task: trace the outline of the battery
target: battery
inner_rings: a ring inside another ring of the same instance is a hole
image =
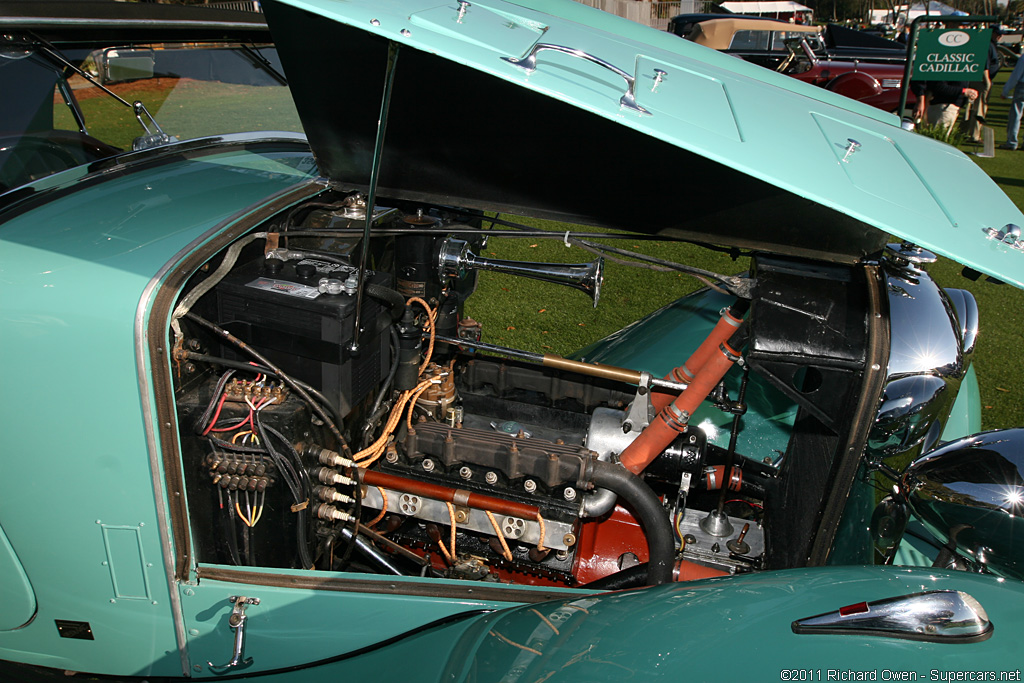
[[[344,417],[369,394],[385,375],[390,362],[389,336],[387,330],[391,323],[390,312],[370,296],[363,296],[364,331],[359,337],[359,351],[354,355],[350,348],[354,335],[356,296],[345,293],[331,294],[319,292],[318,285],[322,278],[345,279],[354,267],[312,258],[286,263],[259,258],[232,271],[216,288],[219,321],[221,325],[262,353],[288,374],[318,388]],[[390,275],[369,272],[367,282],[385,286],[391,286]]]

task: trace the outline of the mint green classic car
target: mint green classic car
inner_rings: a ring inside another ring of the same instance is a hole
[[[137,4],[5,2],[0,25],[0,455],[0,678],[32,681],[50,678],[452,681],[789,680],[1020,680],[1019,635],[1024,627],[1024,547],[1016,537],[1024,504],[1024,431],[980,432],[978,387],[971,361],[979,331],[978,308],[969,291],[939,288],[926,271],[938,253],[1011,286],[1024,287],[1024,214],[958,150],[903,130],[895,116],[573,2],[264,0],[261,14]],[[599,307],[604,263],[530,263],[489,258],[486,237],[551,238],[513,217],[554,219],[577,226],[557,238],[621,257],[615,240],[654,236],[736,255],[732,274],[656,259],[658,266],[701,277],[708,285],[567,358],[507,347],[465,314],[480,271],[496,271],[581,290]],[[695,200],[683,213],[673,193],[681,176]]]

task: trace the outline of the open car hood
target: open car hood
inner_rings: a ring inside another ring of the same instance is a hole
[[[901,129],[895,116],[638,24],[571,2],[462,2],[270,0],[263,5],[307,134],[323,173],[346,187],[368,186],[379,120],[387,123],[377,188],[379,195],[542,217],[849,263],[877,251],[895,235],[996,277],[1024,287],[1024,252],[991,238],[984,230],[1024,222],[1021,212],[973,162],[956,149]],[[527,56],[540,43],[576,51],[541,50],[531,72],[505,59]],[[638,111],[621,104],[632,79]],[[393,64],[391,97],[382,117],[389,62]]]

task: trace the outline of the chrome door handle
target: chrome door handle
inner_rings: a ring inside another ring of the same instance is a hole
[[[255,598],[243,596],[232,596],[228,599],[234,605],[227,624],[234,632],[234,639],[232,657],[225,665],[215,665],[209,661],[207,663],[210,669],[217,673],[222,673],[233,668],[240,670],[248,667],[254,662],[252,657],[244,658],[245,634],[245,628],[247,621],[245,610],[248,605],[258,605],[260,602],[259,598]]]
[[[637,104],[635,97],[635,77],[605,60],[579,49],[548,43],[536,43],[526,55],[520,58],[512,57],[501,57],[504,61],[519,67],[530,73],[536,70],[536,57],[539,52],[549,50],[558,52],[589,61],[609,70],[623,78],[627,84],[627,89],[620,99],[620,106],[645,114],[650,114],[650,112]]]

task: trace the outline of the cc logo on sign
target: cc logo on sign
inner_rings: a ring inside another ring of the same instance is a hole
[[[948,47],[955,47],[964,45],[968,43],[970,39],[969,34],[963,31],[951,31],[941,35],[938,39],[939,43]]]

